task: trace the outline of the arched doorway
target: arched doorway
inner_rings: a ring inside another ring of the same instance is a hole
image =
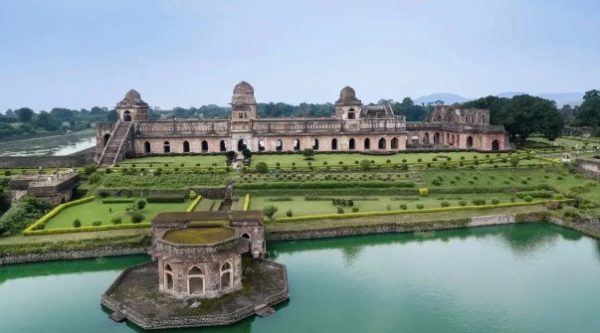
[[[499,141],[497,140],[493,140],[492,143],[492,150],[495,151],[499,150],[500,146],[499,145]]]
[[[426,145],[430,143],[430,139],[429,134],[427,131],[423,136],[423,144],[427,144]]]
[[[246,141],[242,139],[240,139],[239,141],[238,139],[237,149],[238,151],[242,151],[246,149],[247,147]]]
[[[365,150],[369,150],[370,148],[370,139],[368,138],[367,137],[364,141],[364,148]]]
[[[265,141],[263,140],[259,140],[258,143],[258,150],[260,151],[264,151],[266,150]]]
[[[204,139],[201,143],[201,151],[203,152],[207,152],[209,148],[208,146],[208,142],[205,140]]]
[[[231,287],[233,283],[233,273],[232,266],[230,262],[225,262],[221,267],[220,274],[221,290]]]
[[[183,152],[185,153],[189,153],[190,151],[190,145],[188,141],[184,141],[183,144]]]
[[[319,141],[320,140],[316,139],[315,138],[313,146],[313,150],[319,150]]]
[[[391,141],[391,149],[398,149],[398,140],[397,138],[393,138]]]
[[[276,151],[282,151],[283,149],[283,144],[281,139],[278,139],[276,142]]]
[[[221,152],[225,152],[226,151],[226,147],[225,142],[226,141],[222,140],[220,142],[220,150]]]
[[[171,290],[172,291],[174,287],[173,276],[173,274],[171,266],[167,263],[164,267],[164,286],[167,290]]]
[[[130,122],[132,118],[131,115],[130,110],[129,112],[128,110],[124,112],[123,120],[126,122]]]
[[[331,144],[331,150],[335,150],[339,149],[337,147],[337,139],[333,138],[335,139],[332,139]]]
[[[434,134],[433,143],[437,145],[438,144],[440,144],[440,134],[441,133],[437,132]]]
[[[472,148],[473,146],[473,138],[470,136],[468,136],[466,141],[466,145],[468,148]]]
[[[355,150],[355,139],[353,138],[352,137],[349,141],[349,150]]]
[[[104,135],[103,140],[103,146],[106,146],[107,145],[109,140],[110,140],[110,133],[109,135],[108,133]]]
[[[170,144],[169,141],[165,141],[163,145],[163,152],[165,153],[169,153],[171,152],[170,148]]]
[[[147,141],[145,142],[144,143],[144,152],[148,154],[149,153],[151,153],[151,146],[149,142]]]
[[[386,149],[386,140],[385,138],[381,138],[378,142],[378,148],[381,149]]]
[[[293,150],[295,151],[299,151],[301,147],[300,145],[300,141],[299,139],[295,139],[294,142]]]
[[[197,295],[204,294],[205,290],[204,281],[205,276],[200,268],[194,265],[188,272],[188,295]]]

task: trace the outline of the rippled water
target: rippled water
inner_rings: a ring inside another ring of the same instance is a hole
[[[290,301],[270,317],[249,319],[229,327],[200,330],[204,332],[525,332],[597,332],[600,325],[600,243],[576,232],[545,224],[530,224],[439,232],[419,236],[402,234],[356,237],[339,239],[273,243],[269,245],[271,257],[287,265],[290,285]],[[100,296],[122,269],[130,265],[148,260],[145,255],[115,258],[0,267],[0,332],[129,332],[136,330],[132,325],[113,323],[99,305]]]
[[[86,133],[81,134],[65,135],[14,141],[0,143],[0,156],[30,156],[43,155],[62,156],[67,155],[92,147],[96,145],[96,139],[94,134]]]

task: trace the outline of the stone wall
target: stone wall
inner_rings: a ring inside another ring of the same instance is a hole
[[[40,262],[59,260],[67,260],[93,258],[113,256],[131,255],[140,254],[146,254],[148,249],[144,247],[132,248],[126,248],[104,247],[104,248],[85,250],[80,250],[64,251],[40,253],[22,254],[15,255],[9,254],[0,256],[0,265]]]
[[[93,155],[85,154],[79,155],[55,156],[5,156],[0,159],[0,168],[40,168],[38,167],[47,168],[69,168],[80,167],[94,163],[94,159]]]

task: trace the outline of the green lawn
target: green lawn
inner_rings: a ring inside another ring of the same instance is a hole
[[[553,141],[548,140],[542,137],[530,137],[527,141],[539,142],[548,144],[557,147],[561,147],[565,149],[590,149],[594,146],[600,147],[600,142],[591,138],[562,137],[558,138]]]
[[[418,209],[417,206],[421,205],[425,208],[441,208],[441,201],[446,201],[452,206],[460,206],[459,201],[466,201],[468,205],[472,205],[471,200],[476,199],[485,199],[487,204],[491,204],[491,199],[497,199],[502,203],[506,203],[510,202],[511,195],[500,193],[493,193],[489,194],[462,194],[438,196],[427,197],[409,196],[363,196],[322,196],[325,197],[334,197],[338,199],[353,199],[353,207],[358,207],[360,212],[395,210],[400,210],[402,205],[406,205],[408,210]],[[252,196],[250,202],[250,210],[261,210],[266,206],[272,205],[279,208],[274,217],[285,217],[288,210],[292,210],[293,216],[313,215],[322,214],[337,214],[337,206],[334,206],[331,200],[310,201],[306,200],[304,196],[288,196],[292,201],[271,201],[280,197]],[[352,207],[343,207],[345,213],[352,213]],[[517,203],[524,200],[517,199]]]
[[[472,160],[475,155],[479,159],[485,159],[487,154],[491,157],[496,157],[497,153],[489,153],[489,154],[470,152],[442,152],[438,153],[398,153],[394,155],[379,155],[349,154],[341,153],[331,154],[317,153],[312,161],[305,160],[302,154],[258,155],[253,155],[252,160],[253,166],[260,162],[264,162],[271,167],[275,167],[278,161],[282,167],[291,166],[293,162],[297,166],[306,166],[309,161],[315,166],[320,165],[326,162],[330,165],[338,165],[340,161],[347,165],[355,164],[355,161],[368,160],[372,160],[379,164],[385,163],[388,159],[393,163],[403,163],[403,159],[408,163],[417,163],[420,158],[422,162],[430,162],[436,157],[440,162],[445,158],[450,157],[452,161],[459,161],[462,156],[467,160]],[[507,154],[503,153],[499,156],[507,156]]]
[[[78,218],[81,222],[82,226],[92,226],[93,221],[101,221],[103,225],[111,225],[111,219],[121,216],[122,224],[131,224],[131,214],[125,210],[132,205],[126,203],[112,204],[103,204],[101,198],[97,198],[93,201],[70,207],[68,207],[52,218],[46,224],[46,229],[69,228],[73,228],[73,221]],[[144,222],[150,222],[158,213],[162,212],[185,211],[191,202],[187,200],[182,203],[148,203],[144,209],[138,212],[145,216]]]
[[[226,157],[223,155],[196,155],[192,156],[155,156],[138,158],[128,159],[120,162],[119,166],[130,166],[134,163],[136,167],[144,167],[149,168],[151,163],[154,168],[165,167],[182,167],[180,166],[189,167],[195,166],[198,164],[203,167],[207,167],[216,164],[216,166],[226,166]]]
[[[198,203],[198,204],[194,210],[195,211],[218,211],[220,205],[222,200],[215,200],[204,198]]]

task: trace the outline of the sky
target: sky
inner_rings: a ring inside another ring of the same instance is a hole
[[[534,93],[581,92],[600,87],[600,0],[399,0],[342,1],[334,0],[223,0],[219,1],[183,0],[156,1],[148,0],[0,0],[0,111],[27,106],[39,111],[54,107],[89,108],[95,105],[113,107],[131,87],[138,90],[150,105],[165,108],[229,103],[234,85],[243,79],[253,84],[258,102],[334,102],[345,85],[353,86],[364,103],[384,98],[399,100],[406,96],[417,97],[433,93],[454,93],[473,98],[509,91]]]

